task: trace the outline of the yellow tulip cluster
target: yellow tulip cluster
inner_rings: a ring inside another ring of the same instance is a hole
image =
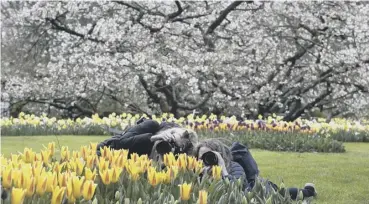
[[[348,132],[348,131],[359,132],[369,132],[369,121],[364,120],[360,122],[361,121],[354,121],[343,119],[338,118],[334,118],[328,123],[323,119],[317,119],[317,121],[306,121],[306,123],[316,130],[322,131],[327,130],[333,133],[335,133],[339,131],[343,131]]]
[[[186,155],[187,154],[180,154],[177,159],[175,157],[173,153],[171,151],[169,154],[165,154],[163,157],[163,161],[164,165],[168,167],[172,167],[174,166],[184,170],[192,170],[198,173],[200,172],[203,167],[203,163],[201,160],[197,160],[195,157]]]
[[[82,176],[82,170],[85,162],[82,157],[71,157],[65,155],[70,155],[68,148],[63,147],[61,151],[61,162],[56,162],[52,160],[55,152],[55,143],[49,143],[47,147],[39,153],[34,152],[33,149],[25,148],[23,153],[17,154],[12,154],[10,160],[1,156],[1,170],[2,186],[6,189],[11,189],[11,204],[23,203],[24,199],[36,196],[42,197],[45,194],[51,194],[51,203],[54,204],[61,203],[65,195],[68,199],[68,203],[73,203],[78,199],[91,200],[94,194],[95,189],[97,185],[94,182],[96,176],[95,172],[88,168],[85,168],[85,176]],[[94,146],[96,149],[96,144],[91,144],[88,149],[91,150]],[[75,151],[73,155],[79,155]]]
[[[18,154],[12,154],[10,158],[6,158],[1,154],[1,171],[2,187],[7,190],[11,190],[11,204],[23,203],[25,199],[29,199],[40,198],[46,194],[49,198],[51,204],[59,204],[66,198],[69,203],[74,203],[81,199],[86,200],[93,200],[97,185],[107,185],[125,182],[122,178],[122,172],[126,172],[129,177],[132,181],[137,181],[143,174],[147,173],[147,182],[154,187],[161,183],[166,184],[171,184],[178,175],[180,171],[191,171],[198,174],[203,168],[203,163],[195,158],[184,154],[176,155],[172,153],[164,155],[163,159],[166,169],[157,171],[151,159],[146,155],[139,155],[135,153],[128,155],[128,150],[112,150],[106,147],[101,148],[101,155],[99,158],[96,154],[97,143],[92,143],[87,146],[81,146],[79,151],[70,151],[67,146],[62,146],[58,151],[60,154],[57,162],[55,152],[56,152],[55,143],[51,142],[38,153],[29,148],[25,148],[23,152]],[[191,185],[184,184],[180,186],[181,190],[181,199],[186,200],[189,196],[191,189]],[[201,195],[203,200],[199,203],[205,203],[207,193],[202,190]],[[213,178],[220,179],[220,171],[213,171]]]

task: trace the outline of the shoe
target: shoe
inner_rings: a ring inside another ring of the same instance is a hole
[[[310,194],[311,192],[311,196],[316,197],[317,197],[318,193],[317,195],[317,192],[315,188],[315,185],[312,183],[306,183],[304,189],[308,190],[309,192]]]

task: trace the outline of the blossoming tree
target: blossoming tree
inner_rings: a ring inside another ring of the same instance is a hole
[[[177,116],[195,109],[204,113],[210,112],[235,114],[242,112],[255,116],[259,114],[284,113],[284,120],[292,120],[315,108],[328,112],[333,116],[350,112],[358,113],[368,106],[369,68],[369,4],[365,2],[270,2],[242,1],[188,2],[183,1],[138,2],[109,1],[99,2],[3,2],[2,63],[3,74],[2,81],[3,89],[9,96],[12,104],[41,104],[74,113],[89,114],[102,111],[115,104],[114,108],[144,112],[172,112]]]

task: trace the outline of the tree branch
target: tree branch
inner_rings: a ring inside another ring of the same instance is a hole
[[[99,43],[105,43],[104,41],[96,39],[97,38],[88,37],[86,38],[86,35],[79,33],[66,27],[60,26],[56,19],[46,18],[45,20],[51,23],[52,24],[54,29],[62,31],[67,33],[71,35],[77,36],[81,38],[90,40],[91,41]],[[93,27],[94,29],[94,26]],[[91,30],[90,31],[91,33]]]
[[[177,7],[177,11],[169,14],[168,15],[167,17],[170,19],[172,19],[180,15],[181,15],[182,11],[183,13],[183,8],[182,8],[180,3],[179,1],[175,1],[175,3]]]
[[[205,44],[208,48],[208,51],[214,51],[215,47],[214,43],[211,39],[209,35],[213,33],[215,29],[219,26],[231,11],[233,10],[242,3],[244,2],[242,1],[235,1],[229,5],[226,9],[222,11],[220,15],[215,20],[208,28],[204,34],[203,37]]]
[[[291,111],[291,112],[284,116],[283,121],[293,121],[299,117],[303,114],[305,110],[313,108],[316,104],[323,100],[323,99],[332,93],[331,91],[325,91],[327,92],[323,93],[314,100],[312,102],[308,103],[304,106],[295,111]]]
[[[215,29],[219,26],[231,11],[233,10],[242,3],[244,2],[242,1],[236,1],[232,3],[226,8],[226,9],[222,11],[220,15],[218,17],[208,28],[205,34],[209,34],[213,33]]]

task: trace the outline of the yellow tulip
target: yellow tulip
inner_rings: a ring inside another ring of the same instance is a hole
[[[89,155],[91,156],[87,156],[86,161],[86,167],[91,168],[91,169],[95,167],[94,166],[96,162],[96,155]]]
[[[200,161],[196,161],[195,164],[195,172],[197,173],[201,173],[203,168],[203,163],[200,159]]]
[[[148,161],[149,160],[148,155],[144,154],[145,155],[141,155],[139,158],[139,161]]]
[[[113,168],[112,171],[112,176],[111,180],[113,184],[114,183],[118,182],[119,179],[122,171],[122,168]]]
[[[72,158],[70,158],[72,159],[67,162],[64,162],[63,164],[63,168],[65,168],[65,170],[70,170],[68,171],[76,172],[77,167],[76,163],[76,159]]]
[[[112,181],[112,173],[113,173],[111,169],[106,169],[102,171],[101,170],[99,171],[100,177],[102,181],[105,185],[109,185]]]
[[[50,157],[52,157],[54,155],[55,151],[55,142],[50,142],[52,143],[48,143],[48,149],[50,153]]]
[[[51,192],[53,191],[53,187],[54,187],[58,185],[57,174],[56,172],[49,172],[45,173],[46,178],[47,176],[46,192]]]
[[[204,190],[200,190],[202,191],[199,191],[199,198],[198,203],[201,204],[207,204],[207,202],[208,192]]]
[[[61,172],[61,166],[59,162],[55,162],[54,164],[53,162],[53,167],[52,168],[54,172],[59,173]]]
[[[31,168],[25,167],[20,170],[21,171],[20,174],[22,175],[20,181],[19,179],[19,184],[25,189],[26,189],[29,183],[29,180],[32,176],[33,178],[32,170],[30,169]]]
[[[111,154],[111,149],[106,146],[103,147],[105,148],[100,148],[101,153],[101,157],[104,158],[109,158]]]
[[[185,183],[181,185],[179,185],[180,189],[180,196],[181,200],[186,201],[190,199],[190,195],[192,186],[192,184],[189,184]]]
[[[154,167],[152,167],[148,170],[147,174],[149,183],[153,186],[155,186],[159,184],[160,182],[160,178],[158,178],[158,175]]]
[[[176,179],[176,177],[178,173],[178,167],[172,166],[167,169],[164,181],[167,183],[170,183],[175,177]]]
[[[13,167],[13,166],[15,162],[8,162],[8,160],[4,158],[1,158],[0,164],[1,164],[0,172],[1,170],[0,175],[3,175],[2,170],[7,166],[9,166],[9,168]]]
[[[24,178],[22,170],[13,170],[12,173],[13,182],[15,187],[20,188],[22,188],[24,184]]]
[[[35,178],[33,177],[28,177],[28,176],[24,178],[24,187],[22,188],[26,189],[26,196],[29,197],[30,197],[34,194],[35,190]]]
[[[73,151],[72,154],[72,158],[77,159],[82,157],[80,152],[78,151]],[[84,159],[86,158],[84,157],[83,157]]]
[[[44,174],[40,175],[37,179],[36,184],[36,192],[37,194],[42,196],[45,193],[47,189],[47,178],[46,174]]]
[[[190,156],[188,157],[187,158],[187,169],[189,170],[193,170],[195,167],[196,159],[194,157]]]
[[[32,175],[37,178],[38,177],[45,171],[45,168],[42,166],[38,166],[34,165],[32,168]]]
[[[44,164],[43,161],[39,160],[41,161],[35,161],[31,166],[30,164],[30,168],[34,167],[37,168],[43,168]]]
[[[86,180],[90,180],[94,181],[96,177],[96,172],[95,168],[93,172],[90,168],[85,168],[85,175],[84,175]]]
[[[63,187],[56,186],[53,188],[51,202],[53,204],[61,204],[62,201],[64,196],[65,190],[67,188]]]
[[[68,202],[70,204],[71,204],[75,203],[76,199],[74,196],[73,191],[73,185],[72,180],[68,180],[67,187],[66,186],[66,191]]]
[[[11,161],[14,162],[19,160],[19,156],[21,155],[15,154],[11,154]],[[4,157],[4,159],[5,159],[5,158]],[[2,162],[2,164],[3,164],[3,163]]]
[[[26,148],[24,148],[24,153],[22,154],[22,158],[25,163],[32,163],[34,161],[35,157],[35,152],[32,151],[32,149]]]
[[[136,153],[132,153],[130,157],[134,162],[138,161],[139,159],[139,155]]]
[[[33,164],[34,162],[38,161],[42,161],[42,157],[40,153],[35,153],[35,156]]]
[[[82,158],[83,156],[84,160],[87,156],[88,155],[87,152],[88,149],[87,146],[81,146],[80,149],[80,154]]]
[[[90,146],[89,146],[91,150],[96,151],[97,149],[97,147],[98,143],[94,143],[90,142]]]
[[[119,160],[123,160],[123,157],[120,156],[118,151],[114,151],[110,158],[109,157],[109,162],[110,162],[112,167],[118,167]]]
[[[76,169],[75,170],[78,176],[81,176],[83,172],[84,166],[85,166],[84,162],[78,159],[75,161],[76,167]]]
[[[111,163],[111,168],[115,168],[118,167],[119,159],[120,159],[119,155],[117,156],[113,155],[111,158],[110,165]]]
[[[221,179],[222,167],[218,166],[213,166],[212,169],[212,175],[215,180],[219,180]]]
[[[87,200],[91,200],[94,195],[97,184],[94,184],[94,182],[89,180],[86,180],[83,187],[83,191],[82,194],[84,199]]]
[[[135,165],[130,165],[125,167],[127,168],[127,169],[129,173],[132,180],[136,181],[139,177],[139,175],[141,171],[139,167]]]
[[[69,147],[63,146],[62,145],[61,152],[61,157],[62,161],[68,161],[70,158],[70,152],[68,148]]]
[[[21,204],[25,201],[24,200],[26,194],[26,190],[25,189],[17,188],[13,188],[11,194],[11,203],[14,204]]]
[[[182,169],[186,169],[187,167],[187,156],[184,154],[180,154],[178,158],[178,167]]]
[[[1,174],[2,180],[2,186],[6,189],[8,189],[12,187],[13,178],[12,175],[12,169],[9,165],[8,168],[7,166],[3,172],[2,170],[2,176]]]
[[[176,164],[176,160],[174,155],[171,151],[169,154],[165,154],[164,157],[164,164],[167,166],[172,166],[176,165],[175,162]]]
[[[100,171],[106,170],[109,166],[109,162],[104,159],[105,158],[100,157],[98,162],[98,166]]]
[[[121,156],[125,157],[123,158],[126,159],[128,158],[129,150],[125,149],[120,149],[119,151]]]
[[[81,198],[83,188],[83,184],[85,180],[85,178],[84,177],[78,178],[77,176],[73,176],[70,180],[72,181],[73,191],[73,196],[78,199],[80,196]]]
[[[64,187],[66,187],[68,179],[69,179],[70,175],[70,174],[67,173],[69,172],[62,172],[64,173],[59,173],[58,176],[58,182],[59,186]]]

